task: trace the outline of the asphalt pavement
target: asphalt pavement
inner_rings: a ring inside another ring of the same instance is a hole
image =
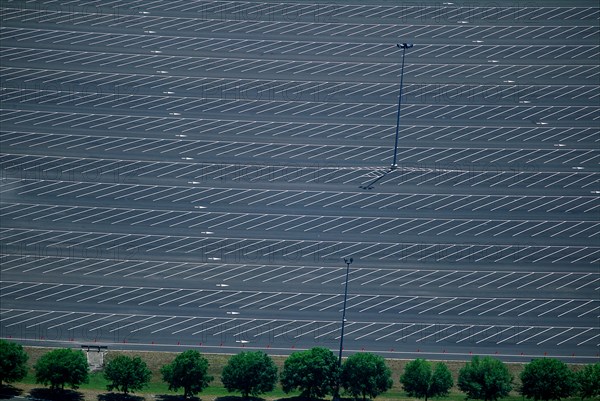
[[[597,2],[585,1],[506,5],[462,3],[323,1],[316,2],[122,1],[101,4],[7,1],[1,2],[1,250],[0,336],[29,344],[57,346],[103,343],[111,348],[174,350],[194,348],[212,353],[256,349],[282,354],[316,346],[339,347],[347,257],[354,258],[349,270],[344,347],[346,353],[372,351],[389,357],[467,359],[478,353],[517,362],[548,355],[575,362],[598,361],[600,345],[600,190],[599,183],[600,55]],[[391,169],[396,125],[403,42],[415,44],[406,51],[396,168]]]

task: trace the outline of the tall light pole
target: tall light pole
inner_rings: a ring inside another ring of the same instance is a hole
[[[344,299],[342,316],[342,320],[340,341],[339,354],[338,365],[340,369],[340,375],[341,373],[343,345],[345,321],[347,297],[348,281],[350,265],[353,261],[352,257],[348,258],[344,258],[344,262],[345,262],[347,266],[345,282]],[[337,387],[334,391],[333,400],[331,401],[339,401],[340,399],[339,390],[340,392],[340,381],[342,377],[338,378]]]
[[[398,168],[397,167],[397,154],[399,131],[399,127],[401,107],[402,94],[403,84],[403,76],[405,55],[406,49],[413,47],[413,44],[405,43],[397,44],[397,47],[403,50],[402,55],[402,62],[400,80],[400,86],[398,100],[397,119],[395,139],[393,161],[392,160],[391,170]]]
[[[341,333],[340,342],[339,355],[339,359],[338,363],[341,368],[342,360],[343,342],[344,334],[344,330],[346,318],[345,319],[346,311],[347,295],[348,285],[348,281],[350,265],[353,261],[352,257],[348,258],[344,258],[344,261],[347,265],[345,284],[344,299],[342,316]]]

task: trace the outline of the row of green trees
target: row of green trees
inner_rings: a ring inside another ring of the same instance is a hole
[[[534,359],[526,365],[519,376],[521,383],[518,390],[522,396],[544,401],[557,400],[578,394],[582,399],[600,396],[600,363],[587,365],[581,370],[576,373],[570,370],[566,364],[556,359],[550,358]],[[470,399],[478,399],[486,401],[494,401],[506,397],[514,388],[514,377],[502,361],[489,357],[482,357],[475,356],[459,370],[457,386]],[[443,362],[439,362],[434,365],[423,359],[417,359],[406,364],[405,371],[399,379],[408,395],[426,400],[430,397],[446,396],[453,385],[453,381],[450,371]]]
[[[339,386],[356,399],[374,398],[390,389],[393,383],[391,370],[387,367],[382,357],[369,353],[358,353],[348,357],[341,368],[335,355],[328,348],[316,347],[306,351],[295,352],[286,359],[280,375],[271,357],[262,352],[242,352],[231,357],[221,373],[221,381],[228,391],[241,393],[244,397],[255,396],[272,391],[279,380],[285,393],[298,390],[308,399],[319,398],[337,392]],[[534,360],[526,365],[520,375],[521,386],[517,389],[525,397],[537,400],[556,400],[577,394],[583,398],[600,397],[600,363],[586,366],[575,374],[560,360],[545,358]],[[480,358],[476,356],[459,371],[457,386],[468,398],[494,401],[507,396],[514,387],[514,378],[504,363],[499,360],[488,357]],[[83,352],[69,349],[57,349],[44,354],[34,365],[36,382],[54,389],[63,389],[66,385],[75,389],[88,380],[87,362]],[[444,362],[431,363],[423,359],[417,359],[407,364],[399,381],[409,396],[425,399],[447,395],[454,384],[450,370]],[[209,362],[196,350],[189,350],[177,355],[173,362],[159,369],[163,379],[172,391],[183,389],[185,397],[193,396],[205,389],[214,378],[208,374]],[[131,357],[120,355],[109,361],[104,368],[104,376],[108,382],[107,389],[127,393],[141,390],[148,384],[152,375],[145,362],[139,357]],[[27,355],[20,345],[0,340],[0,383],[21,380],[27,373]]]

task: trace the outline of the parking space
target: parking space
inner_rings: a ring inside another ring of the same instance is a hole
[[[360,83],[255,79],[238,79],[179,77],[168,76],[159,79],[151,74],[122,74],[24,68],[2,68],[4,87],[5,101],[60,105],[112,106],[117,103],[130,108],[149,107],[156,109],[155,98],[168,99],[167,110],[189,111],[199,108],[197,101],[207,102],[211,99],[252,100],[332,103],[351,102],[358,98],[362,103],[393,104],[398,85],[390,83]],[[438,83],[408,84],[404,87],[405,104],[415,103],[456,104],[485,102],[502,104],[508,100],[516,104],[550,104],[559,99],[568,101],[574,105],[585,106],[600,96],[593,85],[547,85],[519,84],[507,81],[500,84],[477,84]]]
[[[87,25],[99,28],[109,26],[129,29],[142,28],[175,32],[198,31],[202,32],[289,36],[307,35],[340,37],[361,40],[366,37],[382,38],[408,35],[415,32],[419,36],[450,38],[474,37],[478,38],[543,40],[556,38],[583,39],[593,35],[594,28],[586,26],[569,27],[571,21],[594,21],[598,15],[597,9],[592,7],[574,7],[566,9],[560,7],[494,6],[490,7],[448,5],[426,4],[375,5],[321,4],[268,3],[252,4],[229,2],[203,2],[199,4],[169,5],[167,14],[164,5],[157,1],[152,4],[116,3],[106,10],[99,6],[92,10],[78,3],[71,4],[71,14],[62,12],[60,8],[35,9],[15,2],[15,7],[7,10],[4,21],[27,23],[33,20],[59,26],[78,26]],[[331,23],[343,23],[343,29],[332,28]],[[189,18],[190,14],[200,15],[201,19]],[[396,20],[401,20],[405,26],[398,26]],[[542,22],[543,26],[535,26],[533,22]],[[510,23],[519,25],[516,30]],[[236,23],[226,23],[223,18]],[[180,14],[174,17],[168,14]]]
[[[517,211],[530,213],[534,211],[564,213],[594,213],[600,206],[600,200],[593,196],[471,195],[423,193],[418,194],[404,193],[369,193],[353,191],[345,192],[305,190],[245,189],[224,187],[188,186],[171,186],[98,183],[93,187],[99,190],[95,193],[88,192],[89,184],[81,182],[71,185],[69,194],[81,202],[102,199],[108,203],[123,199],[139,201],[143,198],[149,202],[170,201],[172,210],[190,210],[188,203],[198,204],[192,210],[217,204],[222,208],[233,207],[244,200],[247,210],[264,207],[275,208],[295,206],[302,209],[311,208],[318,209],[320,213],[327,213],[326,209],[362,209],[370,207],[377,208],[381,215],[387,215],[386,212],[413,208],[415,216],[423,210],[430,212],[482,212],[499,211],[504,213]],[[41,197],[62,198],[61,202],[69,202],[69,198],[64,198],[64,189],[60,181],[48,179],[41,183],[33,179],[15,180],[7,180],[1,192],[8,199],[13,193],[25,197],[37,198]]]
[[[268,264],[247,263],[243,264],[212,262],[203,263],[142,260],[118,260],[111,258],[58,256],[51,255],[37,256],[3,255],[2,260],[5,272],[15,271],[45,275],[55,272],[65,275],[74,275],[89,276],[91,281],[101,277],[133,278],[188,279],[222,283],[235,282],[247,283],[252,282],[285,285],[289,283],[295,285],[310,283],[321,284],[342,285],[345,280],[345,269],[339,267],[295,265],[293,263],[275,268]],[[541,297],[555,296],[559,293],[579,293],[581,298],[600,289],[600,276],[595,272],[540,271],[542,272],[499,270],[489,271],[453,270],[451,266],[444,268],[440,266],[439,270],[417,269],[356,268],[352,270],[349,276],[349,282],[356,288],[361,290],[370,286],[379,286],[379,290],[393,294],[396,286],[424,289],[431,288],[449,290],[467,289],[472,293],[479,291],[482,296],[490,289],[501,289],[507,293],[517,293],[521,291],[529,296],[533,291]]]
[[[269,164],[195,163],[189,161],[171,162],[132,161],[119,159],[92,159],[38,156],[8,156],[3,159],[8,178],[46,177],[52,179],[69,177],[73,180],[88,182],[91,177],[96,182],[86,183],[88,189],[104,190],[102,182],[110,181],[115,187],[124,182],[137,182],[136,177],[149,177],[178,179],[180,184],[199,185],[205,182],[288,183],[349,184],[359,187],[380,176],[384,176],[382,184],[401,186],[467,188],[473,187],[516,190],[515,194],[532,193],[537,188],[560,190],[566,188],[581,196],[595,194],[596,173],[579,171],[572,168],[570,172],[552,172],[536,171],[536,167],[501,170],[495,165],[482,165],[478,167],[451,169],[433,165],[422,167],[408,162],[390,175],[385,169],[354,168],[329,166],[323,161],[305,167],[286,164]],[[145,197],[155,196],[151,193],[144,193]],[[149,187],[139,186],[140,191]],[[91,193],[87,191],[80,196]]]
[[[100,145],[109,138],[122,145],[134,141],[121,137],[122,130],[128,131],[131,122],[138,121],[145,122],[147,135],[168,134],[175,138],[192,140],[195,132],[201,131],[206,135],[219,135],[246,136],[259,138],[263,137],[329,140],[334,141],[345,139],[359,140],[364,143],[377,143],[383,139],[391,140],[394,129],[392,125],[378,124],[308,123],[276,122],[268,122],[249,120],[234,120],[170,118],[147,117],[138,119],[132,116],[120,116],[120,124],[108,124],[105,117],[98,115],[94,118],[78,113],[47,113],[31,111],[7,112],[6,123],[18,122],[16,130],[0,134],[7,144],[25,144],[32,147],[39,146],[37,138],[53,139],[52,147],[56,147],[68,140],[80,138],[88,138],[90,142],[96,139]],[[463,141],[468,144],[481,139],[491,143],[513,144],[538,143],[550,145],[574,143],[582,147],[594,142],[595,130],[589,127],[499,127],[490,132],[483,126],[463,126],[459,125],[443,126],[411,125],[400,128],[399,139],[406,142],[426,142]],[[96,135],[86,135],[31,132],[23,131],[27,121],[33,126],[43,118],[53,118],[54,122],[48,126],[63,129],[84,129]],[[96,149],[96,143],[89,143],[85,150]]]
[[[299,159],[324,165],[336,163],[353,163],[365,166],[374,163],[384,165],[390,157],[389,147],[379,146],[310,145],[283,143],[271,143],[212,141],[150,140],[117,140],[93,141],[93,138],[82,136],[52,144],[57,139],[43,135],[41,140],[30,146],[30,153],[38,153],[42,155],[53,153],[53,149],[67,142],[70,149],[84,151],[93,148],[99,151],[104,149],[122,157],[139,155],[141,163],[149,163],[158,156],[163,160],[185,161],[202,160],[208,155],[218,159],[230,160],[234,158],[241,163],[246,160],[250,163],[265,160],[271,163],[276,163],[280,160],[288,160],[295,164]],[[574,166],[581,170],[595,166],[600,158],[600,152],[592,149],[571,150],[554,148],[550,149],[473,148],[414,147],[408,148],[398,147],[398,155],[405,166],[433,165],[442,167],[462,164],[467,168],[477,169],[477,163],[483,166],[495,166],[504,162],[509,170],[516,170],[530,166],[528,173],[534,170],[558,173]],[[140,173],[138,168],[123,173],[132,176],[134,172]],[[187,165],[183,164],[175,171],[185,170]],[[19,143],[24,140],[15,138]],[[447,173],[457,173],[451,170]]]
[[[1,311],[8,332],[19,334],[15,327],[23,326],[29,334],[43,340],[51,340],[59,336],[84,336],[91,340],[110,343],[128,343],[139,345],[141,338],[147,338],[149,345],[161,340],[168,345],[219,347],[240,347],[242,341],[250,347],[265,349],[281,347],[291,348],[333,344],[340,340],[336,321],[300,319],[295,320],[251,319],[240,317],[205,317],[185,315],[135,314],[84,314],[76,312],[68,313],[55,311],[9,309]],[[492,347],[497,355],[520,356],[531,357],[522,352],[528,344],[548,350],[559,345],[572,351],[572,357],[596,346],[600,334],[597,329],[565,326],[533,326],[516,322],[509,325],[453,324],[437,323],[427,324],[411,322],[357,322],[348,322],[345,341],[348,350],[366,350],[394,353],[396,349],[410,349],[413,353],[429,347],[445,353],[442,347],[454,346],[459,352],[472,353],[474,349]],[[46,328],[40,332],[39,327]],[[388,348],[385,343],[392,344]]]
[[[286,233],[283,240],[266,235],[261,239],[240,236],[230,237],[216,235],[212,232],[201,232],[195,235],[171,235],[49,230],[7,228],[0,233],[7,250],[20,249],[27,251],[43,250],[68,254],[71,249],[87,252],[110,252],[118,248],[137,253],[141,258],[191,257],[201,261],[219,260],[225,263],[236,263],[245,260],[259,261],[294,260],[304,263],[335,263],[339,254],[352,254],[365,260],[364,266],[396,265],[401,261],[435,263],[463,263],[468,262],[481,264],[505,262],[511,263],[542,264],[559,262],[566,265],[595,265],[599,262],[600,248],[592,246],[552,245],[530,245],[498,244],[492,240],[484,240],[456,244],[439,241],[414,242],[314,240],[299,239],[292,234]]]
[[[99,52],[68,50],[48,50],[7,47],[0,52],[2,57],[12,65],[24,68],[36,63],[52,69],[76,68],[80,70],[89,70],[88,64],[101,64],[106,70],[129,74],[133,68],[140,73],[156,75],[161,78],[174,75],[237,78],[241,76],[260,79],[275,75],[293,77],[293,79],[312,80],[324,73],[327,81],[364,82],[393,82],[399,78],[398,64],[391,62],[386,63],[378,62],[304,61],[268,59],[258,59],[250,61],[245,58],[202,57],[157,55],[153,53],[142,55],[112,52]],[[476,82],[494,82],[518,79],[528,82],[548,82],[558,78],[586,82],[600,76],[600,72],[586,58],[584,64],[545,64],[524,66],[517,64],[499,65],[497,60],[488,60],[490,65],[464,64],[446,64],[446,58],[442,65],[425,62],[407,65],[406,78],[425,82],[429,79],[441,77],[453,79],[467,78]]]
[[[99,207],[91,207],[21,203],[17,204],[5,204],[3,216],[5,220],[29,220],[38,224],[73,223],[88,224],[97,228],[119,224],[131,226],[129,232],[137,232],[136,228],[156,227],[164,234],[170,233],[172,228],[183,229],[192,229],[198,227],[205,229],[228,233],[250,231],[255,232],[279,230],[286,232],[317,232],[321,234],[321,238],[326,239],[329,232],[347,234],[375,234],[381,239],[399,235],[409,238],[415,236],[447,235],[471,239],[485,235],[487,241],[501,242],[504,237],[512,238],[517,237],[533,238],[545,234],[547,241],[562,234],[575,240],[583,238],[598,239],[600,222],[593,220],[568,221],[564,220],[514,220],[427,218],[358,217],[342,215],[330,215],[249,213],[188,211]]]
[[[338,348],[345,268],[342,257],[354,257],[350,270],[345,345],[349,351],[371,350],[388,356],[468,358],[474,352],[520,361],[543,354],[584,362],[598,357],[600,312],[598,146],[599,121],[598,8],[578,0],[566,7],[554,1],[543,6],[364,2],[352,0],[330,3],[210,1],[115,1],[108,4],[8,0],[2,3],[0,174],[2,221],[0,228],[1,293],[0,336],[38,344],[101,343],[145,348],[184,345],[228,352],[250,347],[284,353],[317,345]],[[406,54],[396,169],[391,169],[402,55],[395,41],[416,43]]]
[[[97,108],[99,112],[119,106],[125,111],[133,114],[122,114],[122,119],[134,120],[130,129],[139,129],[148,123],[140,124],[141,118],[134,114],[142,109],[162,113],[165,119],[170,115],[181,115],[198,112],[219,115],[223,113],[234,113],[243,118],[252,118],[272,116],[278,119],[296,115],[306,115],[327,120],[334,118],[346,118],[350,121],[363,121],[371,123],[379,119],[394,117],[396,106],[392,104],[349,102],[340,102],[324,107],[322,102],[303,101],[214,99],[140,95],[114,96],[113,94],[99,95],[93,94],[74,100],[72,92],[64,92],[29,90],[5,90],[2,98],[7,104],[18,103],[25,107],[41,103],[56,103],[64,107],[68,106]],[[547,105],[543,106],[521,105],[482,105],[466,109],[466,105],[405,104],[404,117],[418,121],[429,119],[435,120],[448,118],[458,122],[485,121],[494,119],[512,121],[538,121],[541,115],[547,125],[549,120],[561,123],[572,121],[583,123],[598,120],[599,106],[572,105],[559,106]],[[98,120],[106,119],[114,116],[89,114],[88,118],[94,122],[93,127],[97,128],[104,124],[97,124]],[[32,124],[31,119],[20,117],[20,123]],[[115,125],[122,128],[127,122]],[[114,117],[109,124],[114,127]]]
[[[257,40],[245,39],[240,44],[240,39],[191,37],[132,34],[100,34],[93,32],[82,35],[80,31],[75,31],[8,28],[1,31],[2,35],[9,39],[17,39],[21,41],[30,41],[40,45],[49,45],[55,47],[93,47],[98,50],[115,48],[126,49],[132,46],[163,51],[188,51],[198,55],[208,54],[212,52],[240,54],[264,54],[285,56],[290,53],[316,58],[333,59],[337,57],[346,60],[394,57],[389,51],[389,44],[372,42],[351,44],[338,42],[314,41]],[[477,60],[498,59],[511,61],[533,56],[541,60],[548,59],[554,61],[594,59],[598,57],[599,46],[589,45],[567,46],[563,44],[531,45],[514,45],[508,47],[504,45],[471,44],[458,47],[438,44],[425,44],[413,52],[416,58],[437,58]],[[434,38],[445,35],[445,31],[432,36],[431,27],[422,27],[423,33],[411,32],[414,39],[424,35]],[[599,32],[587,28],[579,39],[591,38]],[[554,27],[555,35],[559,36],[565,34]],[[464,37],[466,33],[464,29],[457,33]],[[475,33],[471,36],[488,39]],[[489,31],[496,27],[487,27]]]
[[[28,282],[2,282],[4,290],[2,296],[3,302],[10,303],[10,300],[21,300],[30,302],[43,300],[56,304],[59,309],[64,302],[91,302],[99,304],[152,307],[156,308],[166,306],[241,311],[251,306],[260,311],[264,310],[297,312],[304,311],[314,313],[329,311],[339,312],[344,299],[340,293],[319,293],[269,292],[221,289],[209,290],[101,285],[80,285]],[[359,321],[363,319],[362,313],[375,314],[442,315],[448,321],[485,315],[503,316],[515,318],[525,316],[544,316],[547,322],[559,317],[567,319],[589,315],[598,317],[600,301],[583,299],[514,298],[437,297],[427,296],[373,295],[351,294],[347,308],[354,314]]]
[[[130,157],[134,155],[152,160],[152,155],[159,155],[161,159],[182,160],[192,160],[201,159],[209,155],[220,158],[244,160],[245,156],[257,160],[284,160],[291,159],[293,163],[298,160],[319,161],[325,164],[341,160],[345,162],[365,165],[374,164],[382,165],[390,158],[389,147],[379,146],[315,145],[287,143],[230,141],[220,141],[162,140],[158,139],[144,140],[105,138],[96,141],[88,136],[62,137],[57,138],[50,135],[35,135],[28,139],[15,135],[6,141],[7,146],[12,146],[16,149],[23,148],[27,141],[32,141],[31,145],[27,146],[30,153],[49,154],[48,148],[66,148],[73,151],[87,151],[94,149]],[[429,164],[437,165],[462,163],[466,166],[472,166],[478,163],[485,165],[497,165],[504,162],[507,166],[543,166],[548,170],[555,168],[564,169],[564,166],[595,166],[600,158],[600,152],[593,149],[566,149],[554,147],[545,149],[486,148],[472,147],[468,148],[422,147],[399,147],[397,151],[403,163],[408,165]]]

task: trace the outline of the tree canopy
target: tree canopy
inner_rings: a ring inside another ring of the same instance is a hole
[[[331,350],[321,347],[315,347],[306,351],[302,351],[293,353],[286,359],[280,379],[283,391],[287,393],[295,389],[299,389],[302,393],[303,397],[308,398],[323,397],[333,392],[337,385],[339,377],[339,371],[338,360]]]
[[[417,359],[410,362],[405,366],[405,370],[399,379],[403,387],[409,396],[419,398],[423,398],[427,401],[428,397],[435,397],[447,395],[453,385],[453,381],[449,368],[443,363],[437,363],[433,369],[430,362],[423,359]]]
[[[480,358],[476,356],[459,371],[458,382],[459,389],[467,394],[467,398],[476,399],[481,399],[487,401],[495,401],[508,395],[512,389],[513,377],[502,361],[489,357]]]
[[[47,386],[48,384],[52,390],[63,389],[67,385],[76,390],[80,384],[87,383],[89,376],[87,359],[83,352],[70,349],[57,349],[48,352],[39,358],[34,367],[35,371],[36,382]]]
[[[149,382],[151,378],[151,372],[144,361],[138,356],[132,357],[121,355],[111,360],[105,367],[104,376],[109,382],[106,388],[110,391],[115,389],[126,394],[143,389]]]
[[[225,388],[230,392],[240,391],[245,399],[250,395],[256,396],[273,390],[277,381],[277,369],[271,357],[260,351],[255,352],[242,352],[231,357],[222,372],[221,380]]]
[[[26,364],[28,360],[28,355],[24,352],[23,347],[19,344],[2,340],[0,340],[0,385],[6,382],[14,382],[23,379],[26,375],[28,370]]]
[[[178,355],[172,363],[163,366],[160,370],[164,381],[169,385],[169,390],[176,391],[183,387],[185,398],[192,396],[202,391],[213,380],[212,376],[208,375],[208,369],[209,365],[208,360],[201,355],[197,350],[188,350]]]
[[[367,396],[374,398],[390,389],[393,383],[391,375],[391,371],[387,366],[383,357],[370,353],[358,353],[349,357],[345,362],[342,369],[341,378],[341,384],[347,392],[357,399],[360,395],[365,401]]]
[[[578,388],[579,395],[582,399],[596,397],[600,397],[600,363],[598,362],[594,364],[586,365],[583,369],[576,373],[576,377]]]
[[[525,397],[543,401],[556,400],[570,396],[575,392],[577,387],[574,373],[570,371],[566,364],[556,359],[551,358],[535,359],[526,365],[520,376],[522,384],[520,392]]]

